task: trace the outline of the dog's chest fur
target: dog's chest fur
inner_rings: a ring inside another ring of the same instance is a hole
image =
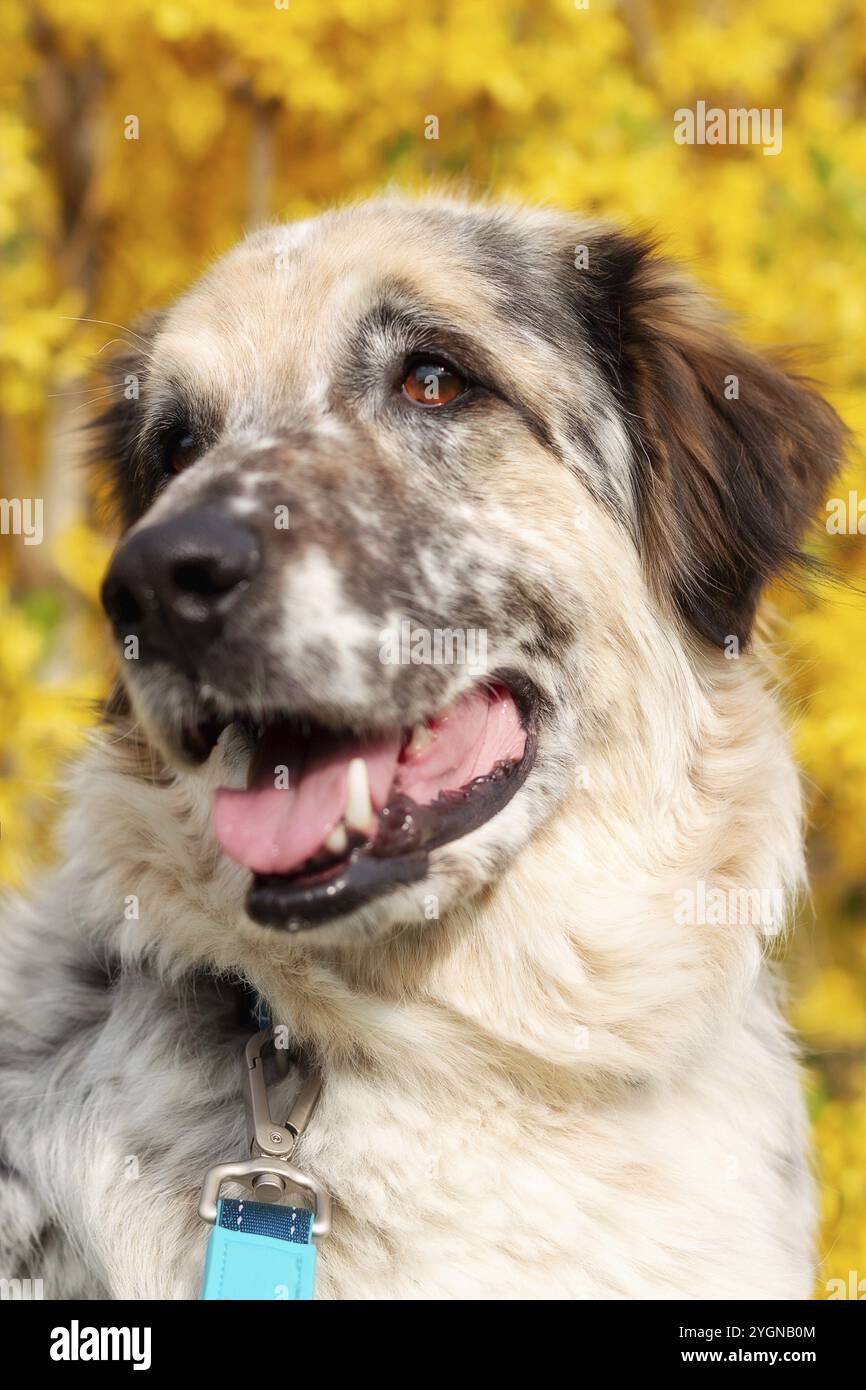
[[[738,847],[737,882],[795,884],[799,868],[796,779],[780,738],[759,700],[740,721],[749,834],[740,833],[737,806],[707,824],[690,808],[690,835],[675,837],[680,857],[667,871],[635,859],[625,823],[579,798],[521,855],[496,890],[436,925],[348,956],[280,953],[267,932],[227,931],[182,878],[177,820],[157,821],[125,777],[111,783],[97,757],[82,779],[90,812],[117,834],[94,839],[79,808],[67,824],[67,867],[47,883],[36,907],[11,914],[2,964],[4,1068],[7,1260],[62,1292],[121,1297],[195,1297],[207,1233],[194,1212],[203,1169],[246,1151],[239,1059],[246,1034],[235,1022],[234,999],[200,972],[242,970],[281,1021],[321,1056],[325,1079],[319,1107],[296,1159],[330,1190],[336,1207],[333,1234],[320,1251],[319,1298],[808,1297],[812,1282],[813,1197],[797,1068],[755,931],[747,926],[682,928],[671,915],[671,892],[689,877],[718,878],[712,846]],[[134,888],[155,905],[150,946],[138,922],[118,928],[116,905]],[[657,855],[661,828],[648,823],[638,842]],[[133,801],[150,821],[150,842],[134,820]],[[759,760],[746,735],[765,744]],[[170,925],[172,949],[159,950]]]
[[[743,1023],[731,1024],[678,1083],[611,1084],[603,1101],[561,1084],[559,1103],[516,1084],[505,1063],[498,1078],[487,1064],[465,1071],[465,1047],[449,1048],[446,1026],[437,1040],[433,1018],[424,1031],[397,1010],[391,1020],[394,1065],[386,1077],[343,1065],[328,1071],[319,1109],[295,1159],[329,1188],[336,1205],[334,1232],[320,1251],[318,1297],[339,1299],[809,1297],[812,1188],[804,1162],[796,1076],[774,1006],[760,992]],[[31,1076],[44,1098],[12,1127],[41,1182],[35,1227],[65,1227],[55,1260],[25,1256],[23,1267],[64,1291],[89,1296],[195,1298],[199,1287],[206,1231],[195,1215],[198,1179],[209,1162],[246,1152],[240,1080],[242,1033],[205,983],[193,1001],[145,977],[125,981],[113,1001],[108,1043],[70,1036]],[[424,1048],[438,1048],[438,1086],[428,1066],[414,1067],[408,1048],[400,1067],[396,1036],[402,1026]],[[85,1251],[82,1262],[69,1261],[69,1236]],[[6,1197],[21,1217],[20,1193]],[[54,1117],[53,1136],[44,1129],[49,1111]]]

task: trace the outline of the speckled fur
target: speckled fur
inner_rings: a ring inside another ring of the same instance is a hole
[[[334,1197],[334,1232],[319,1254],[321,1299],[808,1298],[814,1277],[814,1199],[797,1065],[760,925],[682,925],[673,906],[684,886],[780,889],[789,915],[803,882],[799,787],[759,641],[731,660],[699,630],[647,550],[633,418],[593,336],[590,313],[555,254],[575,239],[603,247],[606,233],[544,212],[389,199],[294,228],[271,228],[245,242],[156,323],[143,371],[142,416],[113,422],[131,448],[116,465],[127,526],[215,497],[264,514],[284,498],[302,521],[293,551],[276,558],[241,657],[219,656],[231,698],[265,699],[277,681],[296,706],[360,728],[415,719],[466,688],[461,672],[383,667],[369,658],[378,630],[403,603],[430,613],[472,613],[490,630],[491,666],[523,671],[539,688],[538,759],[525,785],[493,821],[433,854],[429,877],[333,925],[293,937],[255,926],[243,912],[247,873],[219,855],[209,823],[215,787],[242,783],[250,749],[229,729],[203,770],[187,769],[175,755],[176,723],[197,692],[173,673],[125,671],[134,713],[95,733],[70,777],[57,866],[4,908],[0,955],[0,1099],[7,1178],[0,1189],[0,1275],[43,1277],[47,1296],[195,1298],[207,1234],[194,1213],[203,1168],[245,1149],[233,980],[248,979],[324,1070],[323,1098],[296,1158]],[[425,422],[392,419],[380,382],[395,319],[381,328],[381,302],[423,295],[517,398],[495,398],[434,437]],[[202,460],[161,491],[148,477],[144,433],[180,380],[207,401],[212,437]],[[424,916],[432,893],[441,915]]]

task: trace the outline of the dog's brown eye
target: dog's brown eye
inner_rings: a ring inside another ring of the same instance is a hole
[[[201,451],[200,444],[193,434],[187,432],[177,431],[168,438],[165,444],[163,454],[165,472],[179,473],[195,461]]]
[[[402,384],[403,393],[414,403],[426,407],[435,407],[449,404],[467,389],[467,382],[447,364],[433,361],[419,361],[409,368]]]

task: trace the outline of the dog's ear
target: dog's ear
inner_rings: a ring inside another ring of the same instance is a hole
[[[615,234],[603,234],[591,248],[581,296],[584,319],[601,354],[632,437],[641,540],[652,580],[672,597],[680,611],[710,641],[722,647],[730,636],[747,643],[763,584],[800,559],[799,543],[840,462],[846,431],[836,414],[809,383],[786,369],[781,359],[756,355],[729,335],[718,313],[645,241]]]
[[[150,361],[150,349],[164,316],[153,312],[138,321],[121,348],[99,364],[99,380],[102,390],[101,398],[108,403],[90,423],[91,438],[90,457],[99,484],[106,488],[112,512],[123,528],[130,526],[145,510],[150,500],[141,471],[137,468],[136,451],[143,416],[144,396]]]

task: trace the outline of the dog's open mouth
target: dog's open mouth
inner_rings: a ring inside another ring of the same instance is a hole
[[[476,829],[503,808],[524,780],[531,766],[534,744],[523,699],[521,710],[508,686],[476,686],[450,708],[412,727],[368,740],[280,717],[260,728],[245,790],[219,789],[216,800],[215,833],[222,852],[254,873],[246,907],[253,921],[290,930],[313,926],[350,912],[386,892],[425,877],[429,852]]]

